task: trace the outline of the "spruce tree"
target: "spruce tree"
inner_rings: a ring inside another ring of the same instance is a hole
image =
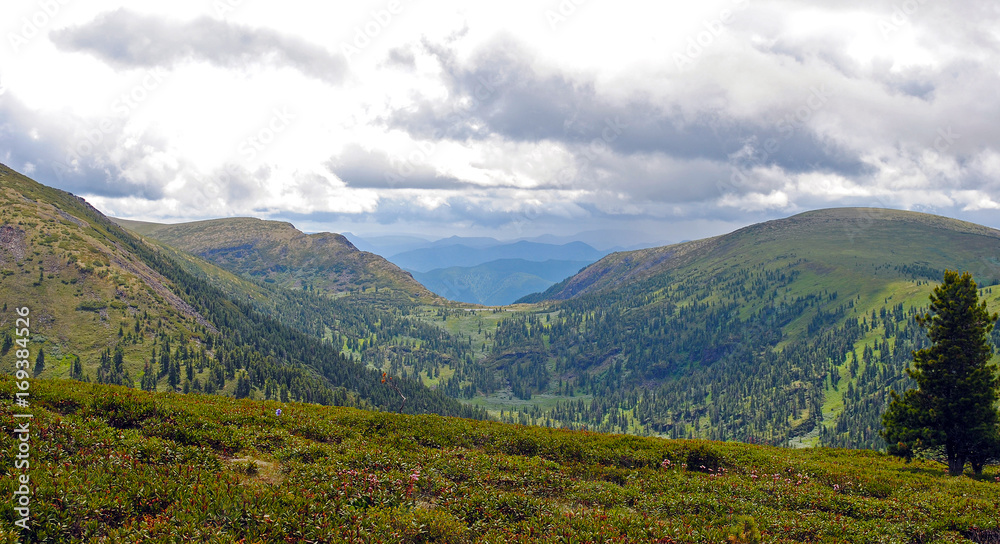
[[[44,371],[45,365],[45,360],[44,349],[40,349],[36,358],[36,363],[34,367],[34,376],[36,377]]]
[[[930,312],[916,317],[918,322],[925,329],[932,343],[930,347],[913,352],[913,366],[906,371],[919,387],[905,391],[902,397],[892,390],[890,406],[883,416],[882,437],[887,441],[889,453],[909,459],[916,455],[946,458],[950,475],[961,475],[966,462],[971,462],[976,473],[981,473],[983,463],[997,455],[1000,444],[997,427],[1000,420],[995,404],[1000,396],[1000,382],[995,365],[988,364],[993,352],[987,338],[999,316],[988,312],[985,301],[979,302],[976,285],[969,273],[959,274],[955,271],[946,271],[943,282],[930,295]]]

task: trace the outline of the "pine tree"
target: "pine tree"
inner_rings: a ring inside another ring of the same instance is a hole
[[[44,370],[45,366],[45,359],[44,350],[40,349],[36,358],[36,363],[34,367],[34,376],[37,377]]]
[[[82,363],[79,356],[75,356],[71,366],[71,379],[79,381],[83,381],[83,372]]]
[[[918,322],[925,329],[932,343],[930,347],[913,352],[913,366],[906,371],[919,388],[905,391],[902,397],[892,390],[890,406],[883,416],[882,437],[887,441],[889,453],[909,459],[917,454],[947,459],[949,474],[961,475],[967,462],[971,462],[976,473],[980,474],[984,462],[997,455],[1000,450],[997,425],[1000,420],[995,404],[1000,396],[1000,382],[994,365],[988,364],[993,351],[987,339],[999,315],[987,312],[986,301],[979,302],[976,285],[969,273],[945,271],[944,282],[930,294],[930,312],[916,317]]]
[[[8,352],[13,345],[13,338],[6,330],[3,334],[2,347],[0,347],[0,353],[5,354]]]
[[[239,399],[249,397],[251,390],[251,382],[245,373],[241,373],[238,378],[236,387],[234,393],[234,397]]]

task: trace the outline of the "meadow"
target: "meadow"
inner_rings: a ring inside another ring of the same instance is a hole
[[[876,451],[817,448],[797,450],[739,443],[665,439],[524,426],[430,415],[404,415],[336,407],[191,394],[156,393],[66,380],[32,380],[30,408],[13,406],[14,380],[0,379],[0,421],[9,431],[19,422],[14,414],[32,413],[30,449],[30,530],[17,529],[13,497],[21,471],[15,468],[16,437],[8,431],[0,436],[0,459],[6,475],[0,482],[0,542],[204,542],[215,543],[326,542],[490,543],[513,542],[1000,542],[1000,468],[988,466],[982,478],[947,476],[941,464],[925,461],[907,464]]]

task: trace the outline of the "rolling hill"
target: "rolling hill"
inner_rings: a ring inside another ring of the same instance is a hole
[[[993,229],[927,214],[873,209],[820,210],[744,228],[727,235],[662,247],[611,254],[519,305],[506,308],[473,308],[428,295],[412,278],[384,260],[360,252],[335,235],[306,235],[283,223],[241,219],[172,226],[124,223],[146,235],[138,239],[72,195],[48,189],[4,168],[0,268],[0,290],[11,305],[30,300],[39,319],[32,345],[45,350],[44,378],[87,377],[161,390],[212,388],[221,393],[396,409],[399,396],[377,382],[382,370],[398,378],[409,399],[406,410],[483,416],[480,406],[505,421],[615,432],[784,444],[883,448],[877,433],[889,390],[908,387],[904,371],[911,351],[927,341],[913,317],[926,309],[928,295],[946,267],[972,271],[992,309],[1000,306],[1000,234]],[[0,336],[14,334],[10,318],[0,324]],[[183,249],[203,253],[212,263]]]
[[[77,196],[44,186],[0,164],[0,299],[5,303],[0,325],[4,355],[8,355],[15,337],[26,337],[32,360],[41,359],[33,374],[45,378],[70,378],[126,385],[150,390],[215,392],[240,397],[277,398],[372,408],[398,409],[400,395],[380,383],[381,373],[344,355],[340,347],[283,322],[244,299],[229,296],[216,284],[191,271],[212,268],[208,263],[193,264],[124,230]],[[398,385],[409,401],[404,409],[415,412],[436,412],[477,417],[484,415],[412,380],[399,380]],[[26,308],[30,315],[30,327],[16,326],[15,309]],[[1,367],[11,372],[14,362],[5,357]]]
[[[997,245],[1000,231],[967,222],[916,212],[869,208],[842,208],[808,212],[788,218],[752,225],[727,235],[661,247],[612,254],[563,282],[536,296],[531,300],[560,300],[619,286],[687,267],[724,269],[778,261],[785,250],[794,250],[797,258],[821,268],[823,275],[855,274],[866,279],[870,276],[878,284],[877,267],[904,267],[908,275],[936,279],[948,267],[972,271],[980,285],[1000,284],[1000,252]]]
[[[1000,291],[992,288],[1000,279],[1000,231],[946,218],[912,212],[866,209],[820,210],[748,227],[723,236],[657,248],[611,254],[543,293],[521,299],[540,304],[537,309],[501,320],[494,334],[495,341],[489,361],[510,385],[510,392],[526,401],[540,394],[546,407],[527,420],[619,431],[785,443],[801,443],[882,448],[877,432],[890,387],[900,390],[910,385],[904,373],[911,352],[927,340],[913,317],[926,309],[927,296],[946,268],[972,271],[992,309],[1000,305]]]

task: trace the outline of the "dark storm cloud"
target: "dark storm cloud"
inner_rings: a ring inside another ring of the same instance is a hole
[[[804,124],[812,110],[802,112],[803,104],[792,101],[785,112],[778,112],[769,119],[739,119],[720,111],[705,110],[693,119],[683,116],[680,105],[660,104],[638,94],[626,103],[616,103],[599,96],[590,81],[578,81],[560,73],[540,74],[528,63],[531,55],[516,45],[504,40],[482,50],[467,66],[461,65],[439,47],[429,49],[442,65],[451,97],[449,103],[420,98],[415,107],[395,111],[387,121],[390,127],[403,129],[420,139],[483,140],[497,135],[510,140],[534,142],[546,140],[561,142],[580,151],[607,149],[621,155],[660,153],[678,159],[704,159],[724,162],[743,148],[748,138],[781,142],[776,151],[762,158],[762,166],[775,164],[792,173],[821,169],[851,176],[864,172],[862,162],[849,151],[819,137]],[[801,97],[801,102],[827,99],[824,89],[815,89],[820,98]]]
[[[406,157],[390,157],[387,153],[376,150],[366,150],[356,145],[349,145],[339,154],[326,162],[326,167],[349,187],[371,189],[461,189],[474,187],[475,185],[452,177],[440,175],[436,170],[418,160],[412,160]],[[423,157],[423,153],[418,153],[418,159]]]
[[[204,17],[186,22],[167,21],[153,16],[141,15],[122,8],[99,16],[91,22],[84,25],[66,28],[50,33],[50,39],[62,50],[88,52],[112,65],[126,68],[168,66],[190,60],[203,61],[225,68],[240,68],[259,63],[293,67],[308,76],[332,83],[342,82],[346,71],[346,61],[341,54],[332,54],[320,47],[299,38],[279,33],[274,30],[244,26]]]

